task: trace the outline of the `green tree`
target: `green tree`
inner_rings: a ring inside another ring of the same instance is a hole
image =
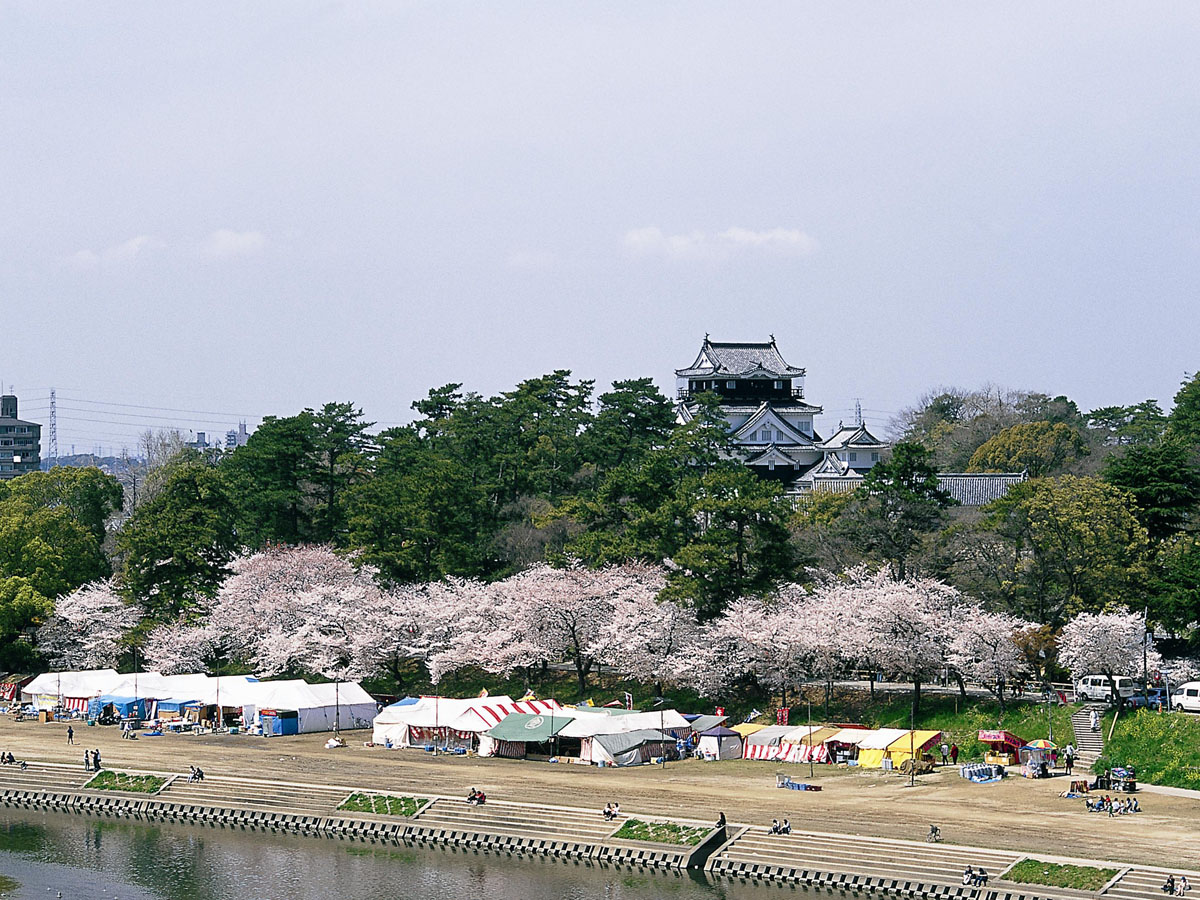
[[[77,522],[91,531],[98,546],[104,543],[107,521],[123,507],[123,489],[118,480],[94,467],[71,467],[59,466],[45,472],[38,471],[28,473],[7,483],[0,483],[0,498],[23,499],[36,508],[67,508]]]
[[[598,411],[584,434],[584,455],[604,473],[625,463],[639,460],[651,451],[665,445],[673,429],[675,421],[672,405],[649,378],[613,382],[613,390],[600,395]]]
[[[362,410],[349,403],[327,403],[318,410],[304,410],[312,427],[311,449],[304,474],[306,482],[311,485],[315,500],[313,519],[315,536],[318,541],[333,543],[340,540],[346,528],[345,513],[341,501],[344,492],[365,475],[371,442],[366,432],[374,423],[364,421]]]
[[[1174,398],[1174,407],[1168,419],[1168,428],[1170,433],[1185,443],[1192,446],[1200,445],[1200,371],[1184,381]]]
[[[967,468],[967,472],[1014,472],[1027,471],[1031,477],[1040,477],[1059,471],[1088,452],[1087,441],[1078,429],[1067,424],[1042,421],[1010,426],[985,442],[972,454]]]
[[[1064,475],[1054,479],[1035,479],[1015,486],[1003,497],[984,507],[984,528],[1005,541],[1009,549],[1007,569],[999,574],[999,580],[1009,584],[1013,612],[1041,623],[1060,624],[1069,616],[1081,612],[1099,612],[1119,605],[1138,606],[1144,599],[1149,544],[1146,531],[1137,518],[1133,497],[1126,491],[1095,478]]]
[[[1162,438],[1166,428],[1167,419],[1156,400],[1150,399],[1131,406],[1110,406],[1094,410],[1088,414],[1089,425],[1106,437],[1106,442],[1118,445],[1152,444]]]
[[[314,415],[308,410],[287,418],[267,417],[245,443],[222,461],[221,466],[228,478],[237,509],[238,538],[249,548],[258,549],[272,542],[295,544],[315,540],[317,531],[313,518],[312,488],[307,481],[316,452]]]
[[[1157,542],[1189,526],[1193,520],[1200,497],[1200,468],[1196,463],[1194,450],[1177,439],[1168,439],[1156,443],[1131,445],[1121,453],[1108,458],[1102,471],[1104,480],[1129,492],[1136,503],[1138,518],[1147,529],[1150,539]]]
[[[460,468],[455,461],[436,454],[412,427],[390,429],[379,436],[380,448],[372,478],[347,489],[348,547],[362,550],[364,560],[379,567],[385,576],[398,583],[437,580],[447,575],[481,575],[483,550],[481,536],[487,535],[487,508],[485,495]]]
[[[730,602],[742,596],[765,593],[782,581],[791,580],[800,565],[786,526],[791,510],[779,484],[761,479],[740,465],[713,469],[686,482],[671,505],[671,522],[680,533],[691,532],[671,558],[677,567],[669,575],[665,596],[694,605],[698,619],[705,622],[718,616]]]
[[[1195,626],[1200,620],[1200,536],[1184,533],[1160,549],[1156,562],[1151,601],[1149,605],[1151,621],[1177,633],[1188,633],[1193,644],[1200,644],[1200,630]]]
[[[954,503],[953,497],[940,488],[932,452],[919,444],[900,442],[894,446],[890,458],[873,466],[864,478],[854,503],[848,506],[841,520],[847,538],[863,552],[886,561],[897,579],[906,578],[909,559],[925,537],[938,529],[944,520],[944,510]]]
[[[123,582],[129,593],[140,601],[154,621],[170,621],[194,609],[203,598],[213,596],[228,572],[227,565],[238,547],[235,525],[237,512],[224,472],[198,459],[177,468],[155,498],[140,506],[124,527],[118,539],[118,548],[124,557]]]

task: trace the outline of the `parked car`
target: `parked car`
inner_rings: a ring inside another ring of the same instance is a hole
[[[1155,687],[1144,693],[1139,689],[1126,702],[1132,708],[1167,709],[1170,704],[1170,697],[1165,688]]]
[[[1177,686],[1171,696],[1171,703],[1173,708],[1190,712],[1200,712],[1200,681],[1191,681]]]
[[[1091,674],[1085,676],[1078,681],[1075,688],[1077,700],[1103,702],[1111,702],[1113,698],[1113,692],[1112,683],[1107,675]],[[1116,688],[1116,697],[1119,705],[1125,705],[1134,695],[1137,688],[1132,678],[1124,676],[1115,676]]]

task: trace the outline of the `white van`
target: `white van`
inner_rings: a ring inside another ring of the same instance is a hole
[[[1200,681],[1191,681],[1178,686],[1171,695],[1171,708],[1192,712],[1200,712]]]
[[[1086,701],[1109,702],[1113,695],[1110,679],[1104,675],[1093,674],[1085,676],[1076,683],[1076,700]],[[1116,688],[1116,695],[1122,705],[1136,693],[1137,688],[1132,678],[1124,676],[1115,676]]]

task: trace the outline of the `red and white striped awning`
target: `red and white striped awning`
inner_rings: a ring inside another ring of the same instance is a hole
[[[537,714],[545,715],[562,708],[555,700],[537,700],[502,702],[489,702],[484,698],[463,712],[450,723],[451,728],[463,731],[480,732],[488,730],[509,715],[516,713]]]
[[[65,697],[62,701],[62,705],[66,710],[85,712],[87,711],[90,698],[86,697]]]

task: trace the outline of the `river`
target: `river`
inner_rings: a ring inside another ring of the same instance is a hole
[[[705,879],[702,875],[592,865],[540,857],[510,857],[441,848],[384,846],[259,832],[236,832],[189,825],[154,824],[0,808],[0,873],[21,883],[14,893],[0,895],[10,898],[55,898],[59,891],[64,900],[381,900],[416,897],[425,900],[639,900],[766,900],[796,893],[796,888]]]

